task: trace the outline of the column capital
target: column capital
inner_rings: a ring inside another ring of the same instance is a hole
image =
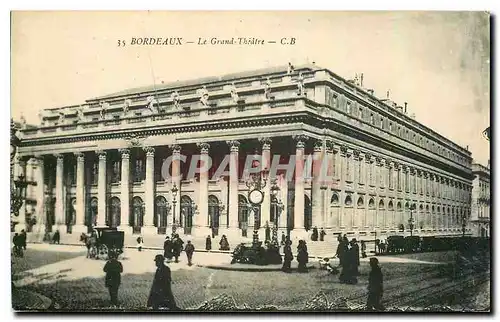
[[[58,163],[61,162],[65,161],[64,160],[64,154],[61,154],[57,153],[59,154],[54,154],[54,155],[56,158]]]
[[[334,141],[330,140],[326,140],[325,142],[326,150],[329,153],[333,153],[334,147]]]
[[[146,153],[146,157],[154,157],[155,153],[155,148],[151,146],[145,146],[147,147],[143,147],[144,152]]]
[[[208,154],[210,148],[210,144],[205,142],[201,143],[197,143],[197,147],[200,148],[200,153],[207,154]]]
[[[99,150],[95,152],[96,154],[97,156],[98,154],[99,160],[106,160],[107,152],[103,150]]]
[[[119,149],[119,153],[121,154],[122,161],[124,159],[129,159],[130,155],[130,149],[126,148],[122,148],[124,149]]]
[[[239,150],[240,142],[236,140],[229,140],[231,141],[226,141],[230,148],[230,152],[239,152]]]
[[[176,144],[169,145],[169,148],[171,148],[173,152],[173,154],[180,154],[181,148],[181,146],[177,144]]]
[[[265,150],[270,150],[272,141],[273,140],[269,137],[261,137],[257,140],[262,144],[262,149]]]
[[[367,163],[373,163],[374,159],[374,157],[371,153],[367,152],[366,154],[365,152],[365,159]]]
[[[308,136],[301,134],[297,135],[294,135],[293,138],[296,142],[296,148],[305,148],[305,143],[309,138]]]
[[[75,152],[74,154],[77,160],[77,162],[84,162],[85,158],[85,154],[82,152]]]
[[[315,140],[314,145],[314,152],[321,152],[323,151],[323,147],[324,143],[323,140]]]

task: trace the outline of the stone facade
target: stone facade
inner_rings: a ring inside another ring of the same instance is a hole
[[[472,177],[470,152],[419,123],[389,99],[380,100],[367,90],[315,65],[307,65],[289,71],[283,67],[164,85],[160,88],[144,88],[87,100],[85,104],[42,111],[40,127],[22,130],[21,157],[32,162],[37,185],[32,192],[36,200],[37,229],[58,229],[62,232],[87,231],[89,226],[113,226],[131,233],[168,234],[174,222],[181,234],[204,236],[214,227],[216,234],[242,235],[244,229],[253,230],[255,221],[261,230],[266,222],[299,237],[314,227],[323,228],[329,233],[346,233],[363,239],[373,235],[409,234],[410,217],[413,221],[413,233],[423,235],[461,235],[461,217],[470,217]],[[295,155],[293,180],[287,180],[281,170],[276,176],[279,193],[271,199],[270,182],[263,188],[264,200],[257,212],[248,207],[248,187],[242,177],[245,157],[250,154],[260,154],[264,163],[272,162],[277,154],[285,165]],[[189,179],[189,165],[196,154],[203,161],[212,160],[212,166],[207,173],[200,173]],[[227,175],[212,177],[225,155],[230,156]],[[321,180],[316,160],[327,161],[329,180]],[[174,157],[171,166],[165,170],[163,160]],[[165,179],[164,170],[171,174],[173,178]],[[179,190],[176,194],[171,193],[174,186]],[[281,201],[283,212],[276,206]],[[310,165],[313,171],[305,171]]]
[[[490,237],[490,199],[491,195],[490,188],[490,168],[476,163],[471,165],[474,176],[472,192],[472,209],[470,221],[470,227],[474,236],[483,237]]]

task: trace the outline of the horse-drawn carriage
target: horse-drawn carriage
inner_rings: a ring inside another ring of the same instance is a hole
[[[124,231],[118,231],[117,228],[103,227],[95,227],[93,231],[90,236],[88,236],[82,233],[81,240],[86,244],[88,251],[87,257],[99,259],[99,257],[107,258],[112,253],[118,256],[123,253],[124,239]]]
[[[232,254],[233,258],[231,264],[237,263],[252,264],[257,265],[280,264],[282,263],[282,259],[278,249],[271,244],[266,247],[268,248],[262,247],[262,242],[259,242],[259,244],[255,245],[252,243],[242,243],[236,246]]]

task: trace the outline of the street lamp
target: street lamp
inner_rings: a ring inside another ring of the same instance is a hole
[[[11,188],[11,213],[15,215],[16,217],[19,216],[19,211],[22,206],[24,200],[26,196],[26,188],[28,183],[25,179],[25,176],[21,174],[18,178],[18,180],[14,180],[14,184],[15,188],[13,191]]]
[[[258,227],[259,205],[262,204],[264,197],[263,189],[267,183],[267,178],[269,173],[269,169],[263,169],[257,173],[253,173],[249,175],[245,183],[249,190],[248,195],[248,199],[252,205],[248,209],[253,209],[254,213],[254,222],[253,243],[256,248],[259,242],[258,231]],[[258,168],[260,165],[258,160],[254,160],[252,164],[253,168]]]
[[[274,184],[271,187],[271,194],[273,197],[274,204],[272,205],[275,207],[274,226],[272,231],[273,235],[272,240],[273,244],[277,247],[279,246],[278,237],[278,232],[279,218],[284,208],[284,206],[282,202],[278,197],[278,195],[280,191],[280,189],[277,184],[277,180],[275,178],[272,183]]]
[[[172,195],[173,213],[173,221],[172,230],[172,234],[175,234],[176,230],[176,221],[175,212],[177,200],[176,199],[177,194],[178,190],[175,183],[174,183],[172,188],[171,191]]]
[[[416,206],[414,203],[410,208],[410,217],[408,221],[410,231],[410,235],[411,237],[413,232],[414,226],[413,211],[415,211],[416,207]]]

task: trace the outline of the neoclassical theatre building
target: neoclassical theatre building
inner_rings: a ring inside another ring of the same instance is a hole
[[[313,227],[324,228],[328,234],[345,233],[358,237],[400,234],[447,235],[462,234],[462,224],[470,217],[472,177],[470,152],[421,124],[407,114],[406,109],[390,100],[375,98],[373,90],[364,88],[358,79],[346,80],[326,69],[313,64],[293,68],[279,67],[134,89],[88,100],[83,104],[45,110],[41,113],[39,127],[22,129],[18,163],[20,172],[37,185],[32,188],[37,206],[21,210],[26,215],[37,219],[32,229],[41,231],[59,229],[61,233],[87,232],[92,226],[112,226],[129,233],[166,234],[174,224],[180,234],[205,237],[213,227],[216,234],[244,235],[247,230],[277,225],[280,231],[289,230],[292,235],[301,236]],[[266,165],[274,155],[280,155],[279,162],[286,164],[293,154],[296,170],[304,167],[304,156],[313,155],[315,160],[327,160],[329,173],[334,180],[319,180],[317,167],[302,181],[297,170],[290,181],[280,172],[262,188],[264,198],[259,210],[249,207],[249,188],[242,174],[246,155],[260,153]],[[213,160],[211,170],[188,178],[189,166],[193,155]],[[212,176],[226,155],[230,155],[229,174],[219,177]],[[186,156],[185,161],[175,157],[168,170],[176,179],[166,178],[162,173],[163,160],[176,155]]]

